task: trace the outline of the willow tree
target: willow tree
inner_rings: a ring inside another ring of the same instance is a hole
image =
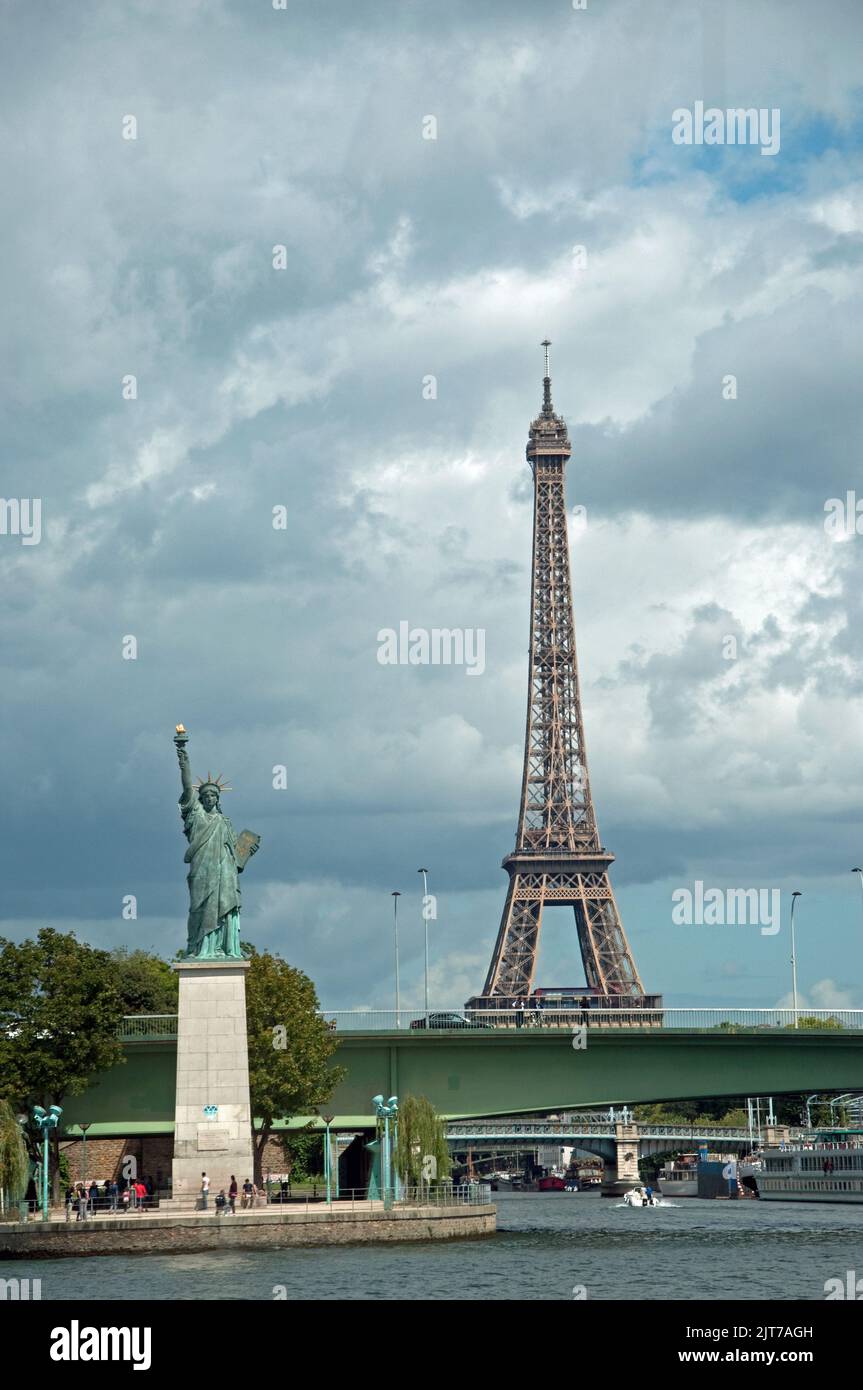
[[[446,1123],[426,1097],[409,1095],[399,1102],[397,1138],[394,1155],[394,1162],[397,1173],[406,1185],[417,1187],[448,1178],[451,1170],[451,1163],[446,1134]]]
[[[14,1110],[7,1100],[0,1098],[0,1213],[5,1213],[7,1206],[14,1206],[24,1195],[30,1168],[25,1141]]]

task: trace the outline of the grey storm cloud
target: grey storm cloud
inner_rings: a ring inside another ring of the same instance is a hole
[[[520,786],[530,573],[530,478],[522,449],[540,394],[540,338],[553,338],[554,397],[573,438],[568,501],[587,507],[587,528],[573,537],[575,604],[592,781],[641,974],[682,1000],[690,989],[678,940],[669,934],[666,888],[692,876],[786,884],[807,864],[838,934],[824,949],[824,969],[837,978],[856,907],[843,878],[859,831],[860,541],[834,545],[824,533],[824,502],[858,486],[862,200],[856,111],[861,10],[853,3],[729,3],[709,13],[680,0],[650,5],[464,0],[266,5],[138,0],[41,9],[12,0],[0,19],[3,47],[14,55],[2,96],[8,217],[0,283],[4,303],[2,496],[42,498],[44,536],[37,547],[0,535],[4,801],[1,933],[21,935],[48,921],[94,940],[174,950],[183,940],[184,884],[172,726],[188,725],[194,770],[220,769],[232,779],[231,817],[264,835],[244,889],[247,934],[311,971],[330,1005],[389,1001],[391,889],[404,892],[406,991],[417,985],[421,948],[416,865],[429,862],[441,909],[434,936],[435,990],[453,1004],[480,984],[499,917]],[[714,161],[671,144],[671,111],[698,98],[782,109],[783,151],[726,150]],[[401,623],[484,630],[487,671],[381,666],[377,633]],[[740,977],[785,989],[780,953],[746,942]],[[138,896],[138,922],[120,920],[121,898]],[[726,635],[740,643],[734,662],[721,654]],[[272,787],[278,765],[288,767],[288,790]]]

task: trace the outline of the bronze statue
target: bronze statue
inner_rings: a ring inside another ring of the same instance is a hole
[[[187,748],[188,734],[182,725],[177,725],[174,738],[181,772],[182,792],[179,803],[185,834],[190,843],[183,860],[189,865],[188,882],[190,898],[186,957],[207,960],[240,958],[240,893],[238,877],[259,846],[260,836],[246,830],[236,835],[230,821],[220,809],[220,795],[231,788],[221,782],[221,773],[211,780],[210,774],[193,786]]]

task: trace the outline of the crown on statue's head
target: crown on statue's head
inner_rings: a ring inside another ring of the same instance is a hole
[[[216,778],[212,779],[209,769],[205,780],[200,778],[195,784],[195,788],[199,795],[205,788],[213,788],[219,796],[223,792],[232,790],[231,786],[221,781],[221,773],[217,773]]]

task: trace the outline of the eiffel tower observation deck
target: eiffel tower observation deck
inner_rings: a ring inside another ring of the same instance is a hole
[[[515,849],[502,860],[510,881],[497,938],[482,994],[468,1001],[468,1009],[508,1009],[530,1001],[530,1007],[578,1008],[661,1007],[660,996],[646,996],[623,927],[608,874],[614,856],[601,844],[589,782],[576,652],[566,515],[565,468],[572,449],[565,421],[553,409],[549,360],[549,342],[546,338],[542,408],[529,429],[526,456],[534,477],[532,580],[526,740],[520,804]],[[543,909],[546,904],[572,906],[587,986],[533,991]]]

